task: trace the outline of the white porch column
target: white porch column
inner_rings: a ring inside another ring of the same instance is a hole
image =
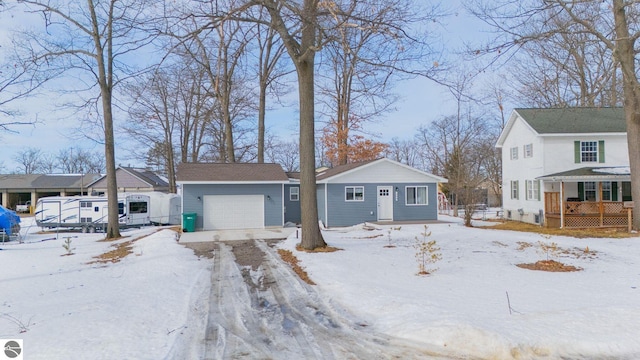
[[[5,189],[2,193],[2,201],[1,205],[6,208],[8,205],[8,191],[6,190]]]
[[[564,228],[564,207],[565,209],[564,202],[564,181],[561,180],[560,185],[560,227],[561,229]]]

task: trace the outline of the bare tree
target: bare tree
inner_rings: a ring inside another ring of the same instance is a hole
[[[21,167],[17,170],[21,173],[26,174],[34,174],[39,172],[42,168],[42,158],[43,154],[41,150],[37,148],[30,147],[19,151],[13,158]]]
[[[418,142],[414,139],[408,139],[402,140],[397,138],[393,138],[388,145],[387,152],[387,157],[415,168],[424,168],[424,165],[421,160],[421,155]]]
[[[424,29],[430,24],[436,23],[442,15],[436,4],[428,9],[415,6],[418,4],[405,0],[393,0],[380,2],[351,2],[348,13],[338,10],[331,12],[337,23],[342,25],[331,29],[329,35],[332,41],[327,42],[324,53],[324,61],[321,65],[326,81],[319,81],[321,98],[324,105],[323,113],[330,119],[325,130],[333,134],[330,140],[335,141],[334,146],[337,150],[337,166],[349,163],[350,143],[354,132],[362,138],[366,123],[374,121],[382,115],[392,110],[397,97],[390,91],[395,81],[406,77],[418,62],[423,67],[425,57],[433,57],[433,49],[425,46],[429,35]],[[422,72],[423,76],[432,77],[439,69],[435,66],[429,66]],[[420,34],[408,34],[418,30],[425,32]]]
[[[176,181],[175,174],[176,164],[174,156],[174,132],[179,130],[180,119],[185,115],[180,111],[184,109],[182,94],[179,90],[182,86],[181,82],[191,78],[180,68],[176,66],[164,70],[160,69],[152,73],[146,74],[143,78],[131,83],[127,88],[135,101],[129,109],[129,114],[135,120],[127,123],[124,127],[127,132],[134,137],[135,145],[138,149],[142,147],[149,150],[138,154],[147,155],[154,150],[157,157],[163,160],[162,163],[169,182],[169,192],[176,193]]]
[[[93,152],[79,148],[74,147],[70,147],[65,149],[60,150],[55,158],[56,160],[56,168],[60,170],[64,173],[71,174],[92,173],[99,174],[104,172],[105,166],[104,156],[102,154]]]
[[[638,42],[640,35],[640,24],[637,20],[640,15],[640,9],[636,1],[612,0],[611,3],[593,0],[574,1],[562,0],[551,0],[542,2],[519,2],[516,7],[511,1],[488,1],[475,0],[473,8],[474,14],[495,28],[499,35],[492,46],[486,47],[479,53],[487,53],[498,59],[506,54],[511,55],[526,43],[544,43],[547,39],[570,33],[590,34],[590,41],[597,42],[599,47],[606,48],[612,56],[613,69],[619,69],[621,75],[627,128],[628,148],[631,173],[631,185],[632,198],[640,200],[640,82],[637,69],[636,54],[640,49]],[[615,92],[615,74],[611,79],[611,104],[617,103]],[[633,225],[635,229],[640,229],[640,216],[634,216]],[[640,201],[635,201],[634,212],[640,214]]]
[[[103,128],[106,166],[109,215],[106,238],[120,238],[119,226],[115,158],[114,120],[114,92],[119,81],[117,74],[127,74],[130,70],[118,59],[131,55],[149,43],[153,38],[143,31],[152,11],[146,1],[132,0],[112,0],[96,2],[92,0],[59,4],[44,0],[23,0],[19,2],[30,12],[41,14],[47,29],[46,33],[30,34],[29,45],[33,54],[32,62],[44,66],[45,64],[58,71],[69,71],[81,79],[77,84],[80,88],[84,82],[84,90],[93,92],[93,99],[83,104],[95,106],[102,114],[100,126]]]
[[[265,148],[266,159],[270,162],[280,164],[286,172],[295,172],[299,171],[299,163],[298,144],[294,141],[282,141],[274,136],[269,136]]]
[[[266,128],[265,124],[267,105],[267,94],[272,93],[279,97],[285,94],[289,91],[288,86],[278,81],[293,71],[284,65],[281,59],[286,50],[281,38],[278,37],[275,29],[258,21],[252,31],[255,35],[255,40],[258,44],[257,53],[258,81],[259,86],[258,119],[257,159],[258,163],[263,163],[265,158],[265,140]],[[256,17],[260,19],[266,16],[264,9],[260,8],[259,13]]]

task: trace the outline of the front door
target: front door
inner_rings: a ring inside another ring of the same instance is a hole
[[[377,189],[378,193],[377,198],[377,204],[378,214],[377,219],[380,221],[389,221],[393,220],[393,188],[390,186],[379,186]]]

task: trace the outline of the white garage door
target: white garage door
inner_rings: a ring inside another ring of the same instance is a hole
[[[245,229],[264,228],[264,195],[209,195],[204,197],[203,202],[204,209],[203,222],[203,230],[234,229]]]

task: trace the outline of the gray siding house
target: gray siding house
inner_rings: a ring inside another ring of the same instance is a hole
[[[317,174],[317,189],[319,218],[326,227],[347,226],[365,222],[406,221],[420,221],[437,220],[437,205],[438,183],[446,183],[448,180],[385,158],[370,161],[349,164],[332,168]]]
[[[177,181],[182,193],[182,212],[196,214],[195,230],[238,229],[281,227],[288,223],[301,223],[299,175],[292,173],[286,174],[278,164],[237,163],[233,164],[197,164],[185,163],[178,166]],[[437,220],[437,205],[438,183],[448,180],[384,158],[371,161],[344,165],[329,169],[322,169],[317,174],[318,215],[323,224],[328,227],[349,226],[365,222],[404,221],[422,221]]]

